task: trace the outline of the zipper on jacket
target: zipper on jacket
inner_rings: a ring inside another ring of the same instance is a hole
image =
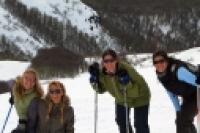
[[[111,77],[111,81],[114,87],[114,92],[116,96],[116,98],[118,98],[119,100],[120,97],[117,92],[117,87],[115,82],[114,81],[115,77]]]

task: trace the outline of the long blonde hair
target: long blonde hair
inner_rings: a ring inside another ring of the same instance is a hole
[[[14,91],[16,92],[16,96],[20,99],[22,99],[25,92],[25,89],[22,82],[23,78],[25,74],[30,73],[34,75],[35,77],[35,84],[33,88],[34,88],[34,90],[36,93],[38,97],[42,97],[44,94],[44,93],[40,84],[39,81],[38,75],[36,71],[32,68],[27,68],[24,72],[22,76],[18,76],[16,79],[16,81],[14,87]]]
[[[50,114],[52,110],[53,106],[53,101],[51,99],[49,91],[52,86],[56,86],[56,87],[60,88],[63,93],[63,95],[61,99],[60,104],[62,106],[58,106],[60,107],[61,115],[60,119],[62,124],[63,124],[64,118],[64,108],[70,106],[70,99],[68,95],[66,94],[66,90],[64,85],[62,85],[64,84],[58,81],[53,81],[49,83],[48,87],[48,91],[46,96],[45,99],[48,105],[48,106],[47,121],[50,117]]]

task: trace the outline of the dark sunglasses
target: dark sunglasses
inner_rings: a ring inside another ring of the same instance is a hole
[[[163,59],[159,59],[161,60],[157,60],[153,61],[154,66],[156,64],[161,64],[165,62],[167,60]]]
[[[61,89],[50,89],[49,92],[51,94],[61,94],[62,90],[61,92]]]
[[[114,59],[106,59],[102,61],[105,63],[112,63],[116,60]]]

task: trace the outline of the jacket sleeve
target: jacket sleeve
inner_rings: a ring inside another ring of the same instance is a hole
[[[181,108],[179,98],[178,100],[178,96],[177,96],[171,92],[169,91],[167,91],[167,93],[170,98],[171,102],[172,102],[174,107],[176,111],[176,112],[180,111]]]
[[[27,119],[28,117],[27,125],[27,129],[28,133],[36,133],[37,126],[38,120],[38,108],[39,100],[41,99],[37,98],[34,98],[31,102],[28,108],[28,114],[26,115],[28,115]]]
[[[74,133],[74,111],[72,107],[70,107],[67,112],[67,114],[70,114],[68,115],[69,117],[67,120],[65,124],[66,124],[65,127],[65,133]]]
[[[6,93],[7,92],[11,92],[12,89],[15,82],[15,80],[11,80],[13,79],[6,81],[0,80],[0,94]]]
[[[179,67],[177,71],[177,76],[179,80],[183,81],[192,85],[197,86],[196,82],[197,76],[191,72],[185,67]]]

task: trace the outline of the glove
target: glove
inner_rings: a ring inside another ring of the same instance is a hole
[[[118,69],[117,75],[120,83],[124,85],[128,84],[130,80],[130,77],[128,73],[125,69],[120,69],[119,71]]]
[[[14,99],[12,95],[9,99],[9,102],[12,106],[14,103]]]
[[[99,68],[99,64],[96,62],[93,63],[93,64],[89,66],[88,70],[90,74],[90,83],[98,83],[99,81],[99,70],[100,72]]]
[[[98,83],[99,81],[98,77],[93,75],[91,75],[90,78],[90,83]]]

